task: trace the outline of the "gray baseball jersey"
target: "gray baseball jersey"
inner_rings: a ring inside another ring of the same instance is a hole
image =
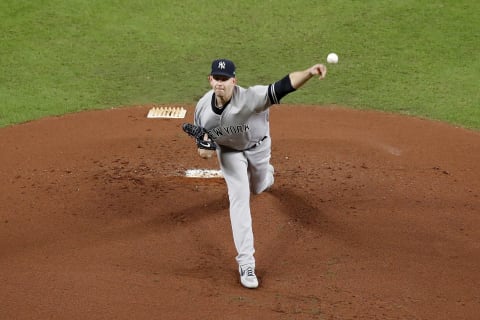
[[[215,110],[213,106],[215,97],[212,89],[202,97],[197,104],[194,117],[195,124],[203,127],[208,131],[209,135],[218,145],[241,151],[248,149],[255,145],[265,137],[269,135],[269,113],[268,108],[272,105],[267,93],[268,86],[259,85],[246,88],[235,85],[231,100],[224,110]]]

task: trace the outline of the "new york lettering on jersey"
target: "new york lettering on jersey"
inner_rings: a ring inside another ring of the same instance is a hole
[[[207,131],[209,135],[214,140],[221,136],[228,135],[241,134],[250,131],[250,128],[248,124],[240,124],[242,125],[224,126],[220,126]]]

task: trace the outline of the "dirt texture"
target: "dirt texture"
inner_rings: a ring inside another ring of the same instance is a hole
[[[480,319],[480,133],[442,123],[387,113],[351,110],[337,107],[292,106],[282,105],[271,109],[272,162],[276,170],[276,182],[271,191],[251,197],[259,287],[256,291],[243,288],[239,282],[228,211],[226,188],[223,179],[196,179],[183,176],[187,169],[218,169],[217,159],[203,160],[197,156],[193,140],[181,131],[181,123],[193,121],[193,106],[188,106],[186,119],[146,119],[150,106],[129,107],[77,113],[0,128],[0,319],[450,319]]]

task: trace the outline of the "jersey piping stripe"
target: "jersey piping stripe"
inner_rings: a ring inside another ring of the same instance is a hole
[[[279,102],[276,95],[275,88],[275,84],[271,84],[269,87],[268,91],[269,93],[269,97],[273,105],[274,104],[279,104]]]

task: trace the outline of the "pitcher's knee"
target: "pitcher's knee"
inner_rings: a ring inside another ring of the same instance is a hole
[[[265,191],[266,191],[272,187],[274,183],[274,177],[272,173],[271,175],[267,176],[266,180],[261,186],[257,186],[251,191],[255,194],[259,194]]]

